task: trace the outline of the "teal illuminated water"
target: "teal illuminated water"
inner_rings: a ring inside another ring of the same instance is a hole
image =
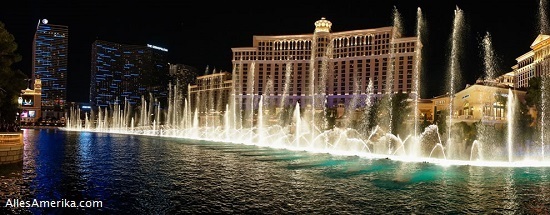
[[[0,168],[0,213],[36,214],[49,213],[165,214],[190,214],[205,213],[238,214],[401,214],[542,214],[550,213],[550,167],[511,167],[443,166],[429,163],[403,162],[385,159],[370,159],[353,156],[342,156],[267,148],[257,146],[167,138],[101,133],[44,130],[25,130],[25,156],[22,164]],[[101,200],[104,207],[86,208],[16,208],[4,207],[8,199],[37,200]]]

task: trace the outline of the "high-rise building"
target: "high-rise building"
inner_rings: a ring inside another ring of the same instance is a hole
[[[64,107],[66,103],[66,99],[68,50],[68,38],[69,40],[68,26],[50,24],[47,19],[39,20],[33,42],[33,60],[32,73],[33,79],[40,78],[42,85],[41,100],[42,116],[48,118],[61,118],[64,114]]]
[[[525,88],[529,86],[529,80],[534,77],[538,77],[550,75],[550,35],[540,34],[530,46],[531,50],[524,54],[516,58],[517,64],[512,67],[515,77],[515,88]]]
[[[92,45],[91,73],[90,92],[90,102],[94,107],[103,106],[107,106],[111,104],[124,104],[125,100],[134,105],[138,104],[141,100],[141,96],[148,96],[150,92],[157,98],[163,98],[167,96],[167,85],[169,68],[167,61],[167,49],[152,45],[132,45],[122,44],[100,40],[96,40]]]
[[[270,100],[292,105],[297,102],[311,104],[311,100],[320,95],[328,107],[334,107],[338,104],[348,105],[355,95],[364,97],[368,94],[378,94],[402,92],[409,93],[416,91],[414,87],[415,67],[417,63],[417,49],[421,46],[418,37],[401,37],[398,33],[394,33],[395,27],[386,27],[338,32],[331,32],[332,23],[324,18],[315,22],[315,30],[313,34],[266,36],[253,36],[253,46],[232,48],[233,56],[232,61],[234,73],[233,77],[235,88],[236,99],[244,101],[252,97],[255,101],[259,95],[269,96]],[[278,101],[283,98],[287,101]]]

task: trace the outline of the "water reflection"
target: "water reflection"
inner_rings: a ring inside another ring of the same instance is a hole
[[[504,196],[502,196],[504,205],[503,209],[507,212],[509,212],[516,211],[518,206],[517,199],[517,192],[515,188],[515,183],[514,174],[515,170],[512,168],[506,168],[505,173],[503,176],[505,181],[503,189],[504,193]]]
[[[409,163],[383,159],[366,159],[355,156],[339,156],[298,151],[281,150],[236,144],[228,144],[165,138],[113,134],[65,132],[53,130],[25,130],[24,135],[25,145],[24,158],[22,164],[0,167],[0,204],[4,205],[7,199],[42,200],[104,200],[104,207],[80,209],[64,208],[0,208],[0,213],[76,213],[89,212],[133,214],[196,213],[204,212],[231,214],[253,213],[298,214],[365,213],[382,214],[389,213],[489,214],[494,213],[547,214],[550,208],[548,167],[511,168],[460,166],[444,166],[428,163]]]
[[[485,189],[483,185],[483,167],[470,166],[469,168],[468,166],[469,174],[467,179],[468,181],[467,187],[469,195],[469,202],[468,207],[470,208],[468,212],[475,213],[479,213],[485,209],[484,201],[485,202],[486,195],[484,195]]]

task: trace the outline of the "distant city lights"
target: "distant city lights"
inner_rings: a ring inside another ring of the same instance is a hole
[[[168,52],[168,49],[153,45],[147,44],[147,47],[163,51]]]

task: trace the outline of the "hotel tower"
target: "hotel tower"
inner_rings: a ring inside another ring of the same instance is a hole
[[[311,99],[317,100],[319,95],[326,103],[326,107],[334,107],[339,104],[348,105],[355,95],[362,97],[369,95],[379,96],[385,93],[413,93],[415,72],[416,52],[420,44],[417,37],[403,37],[396,32],[393,26],[369,29],[331,32],[332,23],[324,18],[315,22],[314,34],[283,35],[275,36],[253,36],[252,47],[240,47],[232,48],[232,56],[234,90],[236,101],[245,107],[255,103],[259,100],[260,95],[270,100],[273,104],[293,105],[297,102],[304,104],[312,104]],[[316,109],[320,102],[315,102]],[[251,98],[253,102],[248,102]]]
[[[64,114],[64,107],[66,103],[67,72],[68,50],[68,26],[50,24],[47,19],[41,19],[38,23],[33,42],[33,61],[32,70],[33,84],[35,78],[40,78],[42,85],[41,94],[41,102],[42,116],[47,118],[52,117],[61,118]]]

